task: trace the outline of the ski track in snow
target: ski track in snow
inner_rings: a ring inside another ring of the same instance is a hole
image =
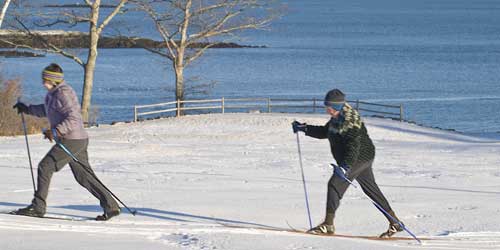
[[[141,221],[117,219],[105,222],[91,221],[63,221],[7,215],[0,215],[0,230],[41,231],[83,233],[105,235],[126,235],[141,236],[146,239],[168,245],[180,247],[184,249],[200,249],[204,250],[217,248],[214,242],[210,239],[217,235],[260,235],[264,237],[282,236],[295,237],[320,237],[322,236],[305,235],[288,232],[272,231],[250,228],[236,228],[226,227],[216,223],[178,223],[155,221]],[[443,235],[430,237],[421,235],[429,240],[424,239],[420,245],[414,241],[376,241],[377,244],[386,244],[392,246],[400,246],[405,248],[462,250],[477,249],[500,249],[500,232],[464,232],[454,233],[448,232]],[[369,241],[371,240],[334,238],[335,240],[358,241]],[[306,249],[295,246],[286,249]],[[403,232],[397,236],[408,236]],[[71,218],[67,216],[58,216],[64,218]]]

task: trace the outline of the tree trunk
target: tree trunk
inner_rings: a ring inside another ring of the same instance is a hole
[[[82,117],[84,124],[88,125],[91,102],[92,91],[94,75],[96,60],[98,52],[97,50],[97,46],[99,38],[99,34],[97,29],[97,25],[99,14],[99,9],[100,1],[96,0],[93,5],[92,10],[90,24],[89,37],[90,42],[89,46],[87,63],[85,65],[84,79],[84,83],[82,97]]]
[[[4,5],[0,14],[0,30],[2,25],[2,24],[7,11],[9,5],[11,1],[12,0],[5,0]]]
[[[176,100],[184,101],[184,78],[183,74],[184,68],[182,64],[179,64],[179,60],[174,60],[175,78],[176,94],[175,92]],[[178,107],[177,108],[179,109],[184,107],[184,103],[180,103]],[[181,110],[178,114],[182,115],[185,113]]]
[[[174,61],[174,67],[176,78],[176,99],[183,101],[184,99],[184,68],[185,52],[187,48],[187,39],[188,37],[187,32],[189,25],[189,21],[191,17],[191,13],[190,13],[192,5],[192,0],[187,0],[185,4],[184,15],[184,19],[183,23],[181,27],[181,36],[179,44],[177,50],[177,55]],[[180,103],[178,108],[183,108],[185,104]],[[180,114],[183,115],[184,111],[181,111]]]
[[[84,124],[88,125],[89,117],[89,113],[91,104],[91,100],[95,68],[95,64],[97,56],[97,48],[93,47],[89,49],[88,61],[84,69],[85,70],[84,75],[84,83],[82,97],[82,106],[81,104],[82,112],[82,117]],[[97,39],[94,40],[97,42]]]
[[[175,67],[176,83],[176,99],[181,100],[181,101],[184,100],[184,79],[183,72],[184,68],[181,66],[177,66]]]

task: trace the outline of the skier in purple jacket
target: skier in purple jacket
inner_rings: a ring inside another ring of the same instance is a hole
[[[49,121],[51,129],[44,131],[44,137],[52,142],[55,138],[64,145],[76,156],[81,164],[75,161],[69,156],[57,145],[53,146],[43,159],[40,162],[38,166],[37,187],[31,205],[17,210],[13,212],[14,214],[38,217],[43,217],[46,211],[46,202],[50,183],[53,173],[59,171],[68,163],[77,182],[84,187],[94,196],[100,201],[100,206],[104,209],[104,214],[97,216],[95,220],[107,220],[120,214],[120,210],[119,206],[108,191],[96,179],[94,173],[88,161],[88,135],[84,128],[80,111],[81,109],[75,91],[65,82],[62,68],[58,65],[53,63],[46,67],[42,73],[42,79],[44,87],[48,90],[44,104],[34,105],[29,105],[19,102],[14,105],[18,112],[41,117],[47,117]]]

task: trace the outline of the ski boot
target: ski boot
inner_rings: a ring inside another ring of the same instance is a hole
[[[391,237],[398,232],[399,232],[403,231],[404,225],[402,222],[396,223],[395,224],[394,222],[389,224],[389,227],[387,231],[382,233],[379,237],[380,238],[389,238]]]
[[[317,226],[307,231],[307,233],[316,234],[330,234],[328,235],[334,234],[335,230],[335,229],[334,225],[327,224],[323,222]]]
[[[104,214],[97,216],[95,220],[100,221],[106,221],[112,218],[113,217],[118,216],[120,213],[120,209],[116,210],[114,210],[107,212],[104,213]]]
[[[30,206],[13,211],[10,212],[10,214],[16,215],[20,215],[34,217],[43,217],[45,213],[43,212],[38,211],[32,206],[34,205],[28,205]]]

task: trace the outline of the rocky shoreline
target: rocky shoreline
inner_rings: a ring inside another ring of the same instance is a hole
[[[30,51],[14,50],[0,50],[0,57],[39,57],[43,57],[46,55],[42,54],[38,54]]]
[[[32,33],[38,36],[60,48],[84,48],[87,46],[89,39],[88,33],[82,32],[71,32],[59,30],[53,30],[49,31],[37,31]],[[152,39],[133,37],[120,36],[114,37],[105,37],[100,38],[98,45],[98,48],[164,48],[165,46],[164,42],[152,40]],[[24,44],[36,48],[45,48],[42,39],[38,39],[20,32],[9,30],[0,30],[0,48],[11,49],[17,46],[1,41],[4,40],[8,40],[15,44]],[[211,48],[265,48],[265,46],[255,46],[241,45],[234,43],[215,43]],[[189,47],[194,48],[200,48],[209,44],[207,43],[196,43]],[[0,56],[4,55],[6,51],[0,51]]]

